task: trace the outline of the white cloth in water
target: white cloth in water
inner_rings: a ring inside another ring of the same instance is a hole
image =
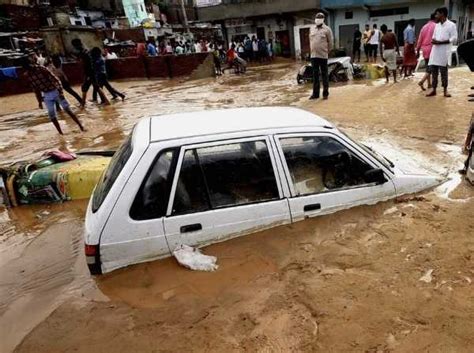
[[[216,264],[217,258],[213,256],[210,256],[202,254],[199,249],[195,249],[187,245],[179,245],[173,252],[174,257],[175,257],[179,264],[183,266],[192,270],[203,271],[214,271],[218,269],[218,265]]]

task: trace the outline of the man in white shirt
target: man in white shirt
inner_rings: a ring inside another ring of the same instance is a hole
[[[377,55],[378,47],[380,43],[381,35],[380,37],[380,32],[377,27],[377,24],[374,24],[373,27],[370,38],[369,39],[369,62],[371,62],[376,63],[377,59]]]
[[[448,19],[447,20],[448,11],[446,7],[442,7],[435,10],[436,26],[433,35],[432,43],[433,45],[428,65],[429,65],[432,73],[432,92],[427,95],[427,97],[435,96],[438,83],[438,75],[441,71],[441,79],[445,97],[451,97],[447,90],[448,84],[448,63],[451,52],[451,45],[457,41],[457,29],[455,24]]]

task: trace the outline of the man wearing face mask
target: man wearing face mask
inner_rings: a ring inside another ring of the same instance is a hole
[[[318,99],[320,96],[320,71],[323,81],[323,99],[327,99],[329,95],[328,63],[328,55],[332,48],[333,42],[333,35],[331,29],[326,25],[324,23],[325,16],[321,12],[316,15],[315,22],[316,25],[310,29],[311,64],[313,68],[313,92],[310,99]]]

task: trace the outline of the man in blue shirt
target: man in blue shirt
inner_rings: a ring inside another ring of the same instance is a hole
[[[148,56],[157,56],[157,50],[155,44],[154,46],[153,40],[149,40],[147,46],[147,52]]]
[[[417,59],[416,55],[415,48],[416,39],[414,25],[415,27],[415,19],[409,19],[408,24],[403,33],[404,35],[404,52],[403,63],[404,77],[408,77],[412,75],[413,70],[417,64]]]

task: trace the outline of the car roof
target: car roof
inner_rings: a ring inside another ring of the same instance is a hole
[[[332,127],[332,124],[326,120],[314,114],[300,109],[289,107],[260,107],[258,108],[248,108],[228,109],[204,111],[156,116],[150,117],[150,142],[193,137],[207,135],[213,135],[246,131],[263,130],[287,128]]]

